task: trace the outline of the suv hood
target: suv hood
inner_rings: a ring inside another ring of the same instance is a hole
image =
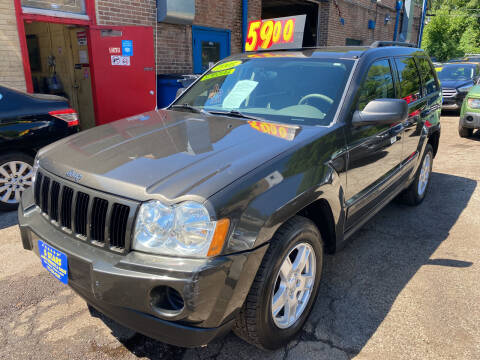
[[[178,111],[158,110],[118,121],[91,129],[62,140],[41,150],[39,155],[40,167],[65,179],[102,191],[138,200],[148,200],[154,198],[160,198],[168,202],[174,202],[186,199],[204,200],[243,175],[309,137],[322,131],[321,127],[307,127],[291,129],[295,135],[291,141],[267,134],[247,120],[222,116],[209,116]]]
[[[444,81],[441,81],[441,85],[443,88],[447,88],[456,89],[460,87],[471,85],[473,85],[473,80],[448,80]]]

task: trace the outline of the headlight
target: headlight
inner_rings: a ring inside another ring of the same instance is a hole
[[[473,98],[469,98],[468,101],[468,107],[474,109],[480,109],[480,99]]]
[[[177,256],[205,257],[218,255],[222,249],[229,227],[229,219],[224,219],[217,221],[211,221],[208,211],[202,204],[190,201],[173,206],[164,205],[160,201],[154,200],[142,204],[136,221],[133,249],[150,253]]]
[[[39,165],[39,161],[38,157],[35,157],[35,158],[32,171],[32,184],[36,183],[35,182],[38,171]]]
[[[466,86],[458,88],[458,91],[461,92],[468,92],[472,89],[473,85],[470,85]]]

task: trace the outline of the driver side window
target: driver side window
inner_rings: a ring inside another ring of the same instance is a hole
[[[383,59],[377,61],[372,64],[362,85],[359,92],[359,97],[356,109],[362,111],[369,102],[376,99],[389,98],[395,98],[395,92],[392,74],[390,64],[387,59]]]

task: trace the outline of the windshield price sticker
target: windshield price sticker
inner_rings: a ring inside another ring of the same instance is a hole
[[[263,133],[284,139],[290,141],[291,141],[295,138],[298,127],[294,127],[281,125],[270,123],[258,121],[248,121],[249,125],[254,129]]]
[[[218,65],[211,69],[211,72],[216,72],[226,70],[237,67],[238,66],[242,64],[242,61],[238,61],[240,60],[236,61],[232,61],[221,64]]]
[[[235,68],[232,69],[224,70],[223,71],[213,72],[204,76],[200,81],[204,81],[219,77],[227,76],[232,74],[235,72]]]
[[[271,19],[251,21],[249,24],[245,46],[245,51],[255,51],[261,49],[270,49],[275,50],[279,49],[298,48],[302,47],[304,31],[305,27],[306,15],[298,15],[300,16]]]

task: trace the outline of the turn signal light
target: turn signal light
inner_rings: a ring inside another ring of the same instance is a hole
[[[230,219],[222,219],[217,221],[214,235],[212,240],[210,246],[207,256],[209,257],[219,255],[223,248],[228,232],[230,224]]]
[[[70,108],[70,109],[57,110],[49,112],[49,115],[67,122],[68,127],[77,126],[79,125],[79,119],[78,115],[75,110]]]

